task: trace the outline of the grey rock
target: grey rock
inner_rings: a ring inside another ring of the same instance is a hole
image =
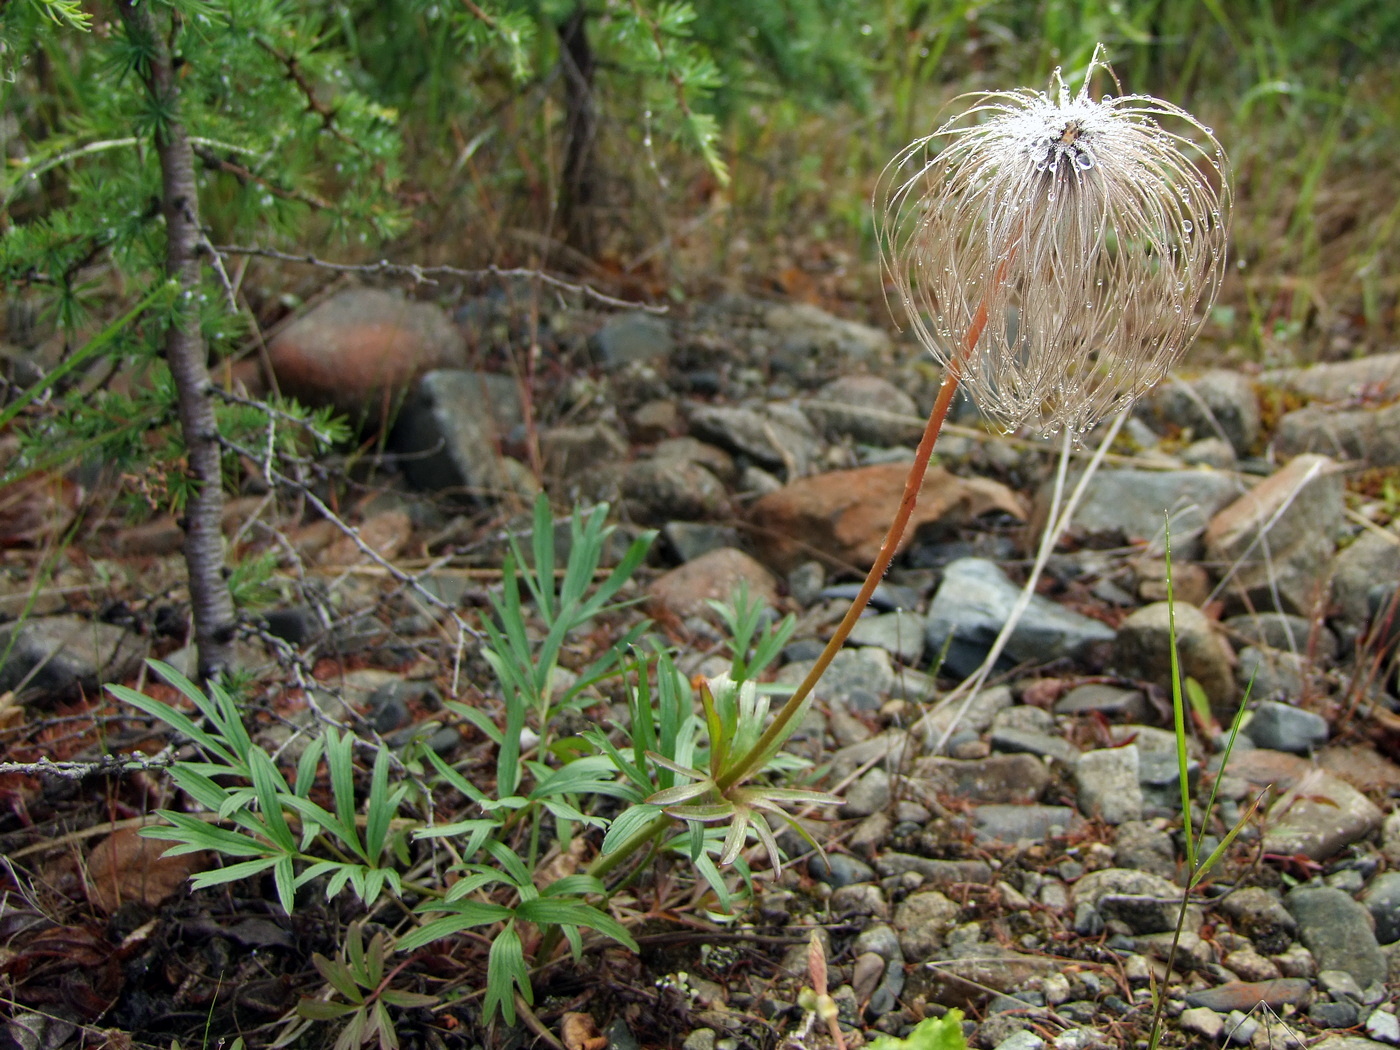
[[[622,493],[630,513],[638,521],[653,524],[677,519],[691,521],[720,516],[729,505],[725,486],[703,465],[686,461],[653,459],[634,460],[625,467],[622,480]]]
[[[1206,692],[1216,716],[1227,723],[1233,716],[1237,693],[1228,644],[1216,632],[1210,620],[1197,607],[1177,602],[1174,609],[1174,633],[1182,675],[1194,677]],[[1112,661],[1122,672],[1171,688],[1172,607],[1166,602],[1156,602],[1143,607],[1126,618],[1117,631]]]
[[[519,490],[521,465],[499,453],[499,444],[524,418],[515,381],[504,375],[441,368],[423,375],[387,441],[390,449],[402,456],[404,473],[419,490],[453,493],[471,504],[487,502],[499,493]]]
[[[1331,568],[1332,604],[1341,622],[1357,631],[1370,620],[1368,595],[1378,580],[1400,580],[1400,529],[1393,525],[1389,536],[1365,530],[1349,545],[1337,553]]]
[[[1313,1045],[1312,1050],[1389,1050],[1387,1044],[1358,1036],[1330,1036]]]
[[[1319,770],[1310,772],[1295,788],[1296,796],[1281,817],[1266,828],[1262,843],[1265,852],[1289,855],[1301,853],[1315,860],[1326,860],[1344,846],[1364,838],[1378,827],[1382,818],[1380,810],[1364,795],[1349,784],[1332,775]]]
[[[1125,822],[1118,827],[1114,843],[1114,863],[1120,868],[1140,870],[1163,878],[1169,881],[1176,875],[1176,851],[1171,835],[1153,823],[1137,822]]]
[[[1376,940],[1384,946],[1400,940],[1400,871],[1388,871],[1375,876],[1361,897],[1361,901],[1370,912],[1374,921]]]
[[[1235,469],[1238,459],[1236,451],[1228,441],[1216,436],[1195,441],[1180,450],[1179,456],[1186,465],[1196,467],[1207,467],[1218,470],[1227,471]]]
[[[94,694],[105,683],[124,679],[135,672],[146,651],[144,640],[118,626],[70,615],[35,618],[0,629],[0,653],[5,655],[0,670],[0,693],[18,688],[35,689],[52,698],[69,699],[81,694]]]
[[[1094,750],[1081,754],[1075,767],[1079,809],[1084,815],[1116,825],[1141,819],[1144,801],[1139,779],[1139,752],[1134,744],[1119,748]]]
[[[834,780],[840,780],[872,760],[883,763],[884,767],[893,772],[901,771],[916,745],[908,732],[898,729],[890,729],[867,740],[840,748],[831,755],[831,775]],[[785,680],[781,670],[777,679]]]
[[[1242,731],[1259,747],[1305,755],[1325,743],[1328,738],[1329,730],[1326,720],[1315,713],[1287,704],[1266,700],[1258,703]]]
[[[1294,940],[1298,927],[1293,915],[1286,909],[1277,894],[1260,887],[1247,887],[1229,894],[1216,906],[1233,920],[1237,931],[1248,937],[1262,953],[1276,955],[1284,951]]]
[[[1335,635],[1325,626],[1306,617],[1271,611],[1263,611],[1234,616],[1224,621],[1222,625],[1229,636],[1249,646],[1263,646],[1292,653],[1305,654],[1313,659],[1330,664],[1338,656],[1338,642]],[[1395,564],[1400,572],[1400,560]]]
[[[1066,806],[989,804],[976,807],[973,814],[974,832],[979,841],[1013,844],[1023,841],[1040,842],[1053,836],[1070,834],[1082,826],[1082,821],[1072,809]]]
[[[748,456],[765,468],[772,470],[790,469],[793,478],[808,474],[821,453],[821,441],[812,425],[797,406],[780,403],[768,403],[752,407],[696,404],[689,408],[689,420],[692,431],[698,437],[736,453]]]
[[[652,458],[660,463],[692,463],[702,466],[727,485],[734,483],[739,479],[739,470],[733,457],[723,449],[689,436],[682,436],[661,441],[653,450]]]
[[[712,551],[725,547],[742,547],[742,540],[736,528],[699,522],[671,521],[663,526],[661,532],[664,542],[681,562],[690,561]]]
[[[929,651],[942,652],[946,643],[948,647],[943,670],[963,677],[975,671],[987,654],[999,630],[1007,622],[1021,591],[993,562],[978,558],[964,558],[949,564],[925,618]],[[1005,651],[1011,661],[1037,663],[1077,654],[1093,643],[1110,641],[1115,633],[1107,625],[1064,608],[1036,594],[1013,631]]]
[[[1382,855],[1393,865],[1400,867],[1400,810],[1396,810],[1385,817],[1381,830],[1380,845]]]
[[[990,737],[991,746],[1001,752],[1027,753],[1053,759],[1067,766],[1073,766],[1079,757],[1079,751],[1073,744],[1061,736],[1032,729],[1025,729],[1014,726],[993,727]]]
[[[1233,570],[1225,595],[1230,603],[1247,608],[1309,614],[1319,598],[1325,597],[1328,570],[1343,516],[1343,480],[1332,460],[1319,455],[1301,455],[1215,515],[1205,533],[1207,558]]]
[[[1273,443],[1274,450],[1285,457],[1307,453],[1320,453],[1340,460],[1359,460],[1377,468],[1400,463],[1400,403],[1386,407],[1346,409],[1314,404],[1288,413],[1279,421]]]
[[[881,888],[877,885],[870,883],[857,883],[835,889],[829,900],[829,905],[834,915],[842,919],[861,917],[889,918],[889,905]]]
[[[876,871],[867,864],[848,854],[832,852],[823,857],[819,854],[809,859],[808,870],[815,879],[836,888],[868,882],[876,878]]]
[[[887,333],[871,326],[837,317],[813,305],[800,303],[782,303],[767,307],[762,320],[776,342],[775,350],[786,355],[809,356],[831,362],[833,358],[872,362],[889,356],[893,344]]]
[[[1001,685],[978,691],[966,704],[966,709],[961,711],[952,705],[942,705],[927,715],[919,722],[919,729],[935,740],[955,724],[959,729],[975,733],[982,733],[991,725],[998,712],[1015,704],[1015,699],[1009,686]]]
[[[924,624],[923,617],[916,612],[905,611],[863,617],[856,622],[847,641],[851,644],[861,646],[874,646],[885,650],[904,664],[914,666],[921,661],[925,646]]]
[[[882,447],[901,445],[917,441],[923,428],[915,402],[906,392],[884,378],[872,375],[842,376],[823,386],[814,400],[804,404],[806,413],[829,440],[836,441],[849,437],[857,442]]]
[[[1233,1010],[1226,1016],[1226,1038],[1229,1044],[1242,1046],[1250,1044],[1261,1027],[1260,1022],[1251,1014],[1247,1014],[1238,1010]]]
[[[1236,668],[1236,680],[1242,691],[1247,688],[1252,699],[1289,702],[1298,699],[1304,692],[1308,667],[1303,656],[1281,650],[1260,646],[1248,646],[1240,651]]]
[[[1321,970],[1317,976],[1318,986],[1334,1000],[1346,998],[1359,1003],[1363,996],[1361,987],[1350,973],[1344,970]]]
[[[938,860],[889,850],[879,855],[874,862],[881,877],[888,878],[914,873],[923,877],[927,883],[945,887],[965,883],[984,885],[990,884],[992,879],[991,867],[984,861],[970,860]]]
[[[553,478],[566,480],[604,464],[621,461],[628,454],[628,444],[619,432],[607,423],[595,422],[590,424],[552,427],[542,430],[539,435],[540,449],[546,474]]]
[[[887,808],[891,800],[891,781],[890,774],[878,766],[869,770],[847,789],[839,814],[844,818],[863,817]]]
[[[1054,714],[1061,715],[1099,714],[1110,721],[1131,723],[1144,721],[1150,713],[1146,698],[1142,691],[1094,683],[1074,687],[1054,704]]]
[[[1333,888],[1304,886],[1294,889],[1285,897],[1285,905],[1297,921],[1300,940],[1316,957],[1320,971],[1335,969],[1349,972],[1361,986],[1387,979],[1387,963],[1378,945],[1366,909],[1346,894]]]
[[[1023,1029],[1010,1034],[995,1044],[995,1050],[1040,1050],[1046,1045],[1045,1040],[1029,1030]]]
[[[1228,442],[1239,455],[1248,455],[1259,436],[1261,421],[1258,399],[1249,378],[1236,372],[1225,370],[1214,370],[1188,381],[1173,377],[1158,386],[1148,399],[1146,407],[1150,415],[1163,422],[1190,429],[1196,437],[1217,437]]]
[[[670,325],[666,320],[653,314],[637,311],[612,317],[590,340],[590,346],[598,362],[611,372],[629,364],[666,358],[673,352],[675,344]]]
[[[1174,929],[1180,910],[1182,891],[1174,882],[1148,872],[1121,868],[1106,868],[1082,876],[1073,886],[1073,895],[1076,905],[1090,904],[1107,918],[1115,918],[1127,924],[1135,934],[1151,934]],[[1191,933],[1200,928],[1203,916],[1198,905],[1189,905],[1184,928]]]
[[[1365,1027],[1368,1034],[1375,1040],[1393,1045],[1400,1044],[1400,1021],[1395,1014],[1381,1010],[1375,1010],[1368,1016]]]
[[[887,962],[897,962],[903,964],[904,958],[897,934],[892,927],[884,923],[872,923],[859,933],[852,944],[852,951],[857,954],[872,952],[878,955]]]
[[[911,894],[896,907],[893,922],[905,959],[914,962],[928,961],[943,947],[948,932],[956,922],[961,912],[960,906],[938,891],[930,890]]]
[[[1319,363],[1305,366],[1276,369],[1266,372],[1260,378],[1261,383],[1323,401],[1350,401],[1365,395],[1382,400],[1400,397],[1400,351],[1369,355],[1345,361]]]
[[[1241,494],[1239,482],[1225,474],[1207,470],[1162,471],[1125,469],[1098,471],[1090,481],[1071,525],[1071,532],[1093,546],[1114,546],[1147,540],[1157,551],[1162,549],[1168,519],[1173,555],[1185,559],[1194,558],[1200,551],[1194,540],[1202,534],[1213,516]],[[1051,489],[1045,486],[1037,496],[1037,521],[1047,518]]]
[[[1178,1018],[1178,1023],[1183,1031],[1200,1036],[1208,1043],[1214,1043],[1219,1041],[1224,1031],[1224,1019],[1219,1013],[1206,1007],[1192,1007],[1183,1011]]]
[[[1177,755],[1171,752],[1155,750],[1140,750],[1138,770],[1139,783],[1144,807],[1156,811],[1179,812],[1181,807],[1180,766]],[[1201,764],[1193,758],[1187,758],[1187,779],[1193,796],[1200,779]]]
[[[838,702],[851,711],[877,711],[891,696],[897,684],[896,674],[889,653],[879,647],[846,648],[836,653],[816,690],[818,697],[829,702]],[[811,662],[801,661],[784,665],[777,674],[776,681],[785,684],[797,684],[810,670]]]
[[[912,772],[919,790],[935,796],[941,795],[987,803],[1024,804],[1038,801],[1050,782],[1052,775],[1044,762],[1030,754],[1002,754],[974,760],[928,757],[916,760]]]
[[[1283,975],[1274,961],[1259,953],[1250,946],[1230,952],[1223,960],[1223,965],[1243,981],[1252,982],[1278,979]]]

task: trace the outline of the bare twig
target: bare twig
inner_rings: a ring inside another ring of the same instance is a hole
[[[390,263],[386,260],[364,264],[348,264],[321,259],[311,254],[294,254],[258,246],[218,245],[213,250],[223,255],[243,255],[313,266],[339,273],[404,278],[410,278],[416,283],[435,284],[438,277],[454,277],[480,283],[489,279],[529,278],[564,293],[578,295],[607,306],[663,314],[669,312],[666,306],[635,302],[611,296],[589,285],[565,280],[533,268],[505,268],[493,265],[480,269],[467,269],[447,265],[429,266]]]
[[[25,776],[49,776],[72,780],[81,780],[89,777],[168,768],[174,760],[173,749],[167,748],[153,756],[147,756],[138,751],[128,755],[105,755],[90,762],[66,761],[57,762],[45,757],[31,763],[15,762],[0,763],[0,775],[13,774]]]

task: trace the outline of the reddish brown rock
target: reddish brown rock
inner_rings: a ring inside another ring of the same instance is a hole
[[[1207,1007],[1221,1013],[1237,1010],[1248,1013],[1264,1004],[1275,1011],[1287,1004],[1305,1007],[1312,1001],[1312,985],[1307,979],[1281,978],[1273,980],[1254,982],[1229,982],[1216,987],[1189,993],[1186,998],[1187,1004],[1197,1007]]]
[[[282,330],[268,345],[269,356],[280,390],[312,406],[330,405],[359,423],[391,420],[411,385],[420,375],[437,368],[460,368],[466,365],[465,341],[442,310],[434,304],[411,301],[378,289],[360,288],[343,291]]]
[[[407,513],[399,510],[392,510],[377,514],[365,520],[357,529],[359,543],[349,535],[339,535],[323,553],[320,560],[323,564],[337,566],[351,565],[371,560],[361,547],[361,543],[386,560],[390,560],[400,553],[412,535],[412,523]]]
[[[759,531],[755,538],[762,556],[781,571],[787,571],[816,551],[844,563],[863,568],[871,566],[899,505],[909,469],[905,464],[892,463],[825,473],[798,480],[761,498],[752,508],[751,517]],[[899,547],[906,548],[920,526],[937,521],[960,525],[990,511],[1003,511],[1023,520],[1025,512],[1016,494],[991,479],[958,477],[935,465],[926,472],[920,497]]]
[[[728,601],[742,582],[746,583],[750,600],[759,599],[772,608],[779,603],[776,580],[764,566],[748,555],[734,548],[726,547],[709,552],[666,573],[653,582],[648,589],[649,601],[678,618],[709,612],[708,600]]]

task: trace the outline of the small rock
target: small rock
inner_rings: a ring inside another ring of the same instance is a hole
[[[1208,559],[1233,568],[1228,594],[1245,608],[1275,609],[1275,601],[1283,602],[1278,611],[1308,615],[1328,582],[1326,576],[1344,511],[1343,480],[1333,461],[1324,456],[1302,454],[1217,514],[1204,534]]]
[[[808,870],[812,877],[837,889],[856,884],[869,882],[875,879],[877,873],[869,865],[848,854],[842,853],[828,853],[823,857],[820,853],[808,859]]]
[[[1187,382],[1173,376],[1158,386],[1148,398],[1145,406],[1151,418],[1191,431],[1198,438],[1213,436],[1228,442],[1239,455],[1248,455],[1259,437],[1261,423],[1259,403],[1251,379],[1237,372],[1217,368]]]
[[[1138,772],[1139,785],[1145,810],[1175,812],[1179,812],[1181,805],[1180,766],[1177,754],[1147,749],[1140,754]],[[1188,759],[1187,768],[1188,785],[1192,794],[1199,783],[1201,766],[1195,759]]]
[[[1271,810],[1262,845],[1265,852],[1288,856],[1299,853],[1316,860],[1327,860],[1342,848],[1367,836],[1380,824],[1382,813],[1369,799],[1344,781],[1320,770],[1313,770],[1288,782],[1278,777],[1271,780],[1280,790],[1288,792]],[[1280,752],[1262,751],[1240,753],[1232,756],[1232,775],[1245,776],[1255,754],[1276,755]]]
[[[1238,455],[1229,442],[1216,436],[1195,441],[1180,450],[1179,455],[1182,462],[1189,466],[1198,467],[1207,467],[1222,471],[1234,470],[1238,462]]]
[[[869,770],[847,789],[840,813],[843,818],[864,817],[887,808],[891,800],[891,779],[889,773],[878,766]]]
[[[1388,1044],[1357,1036],[1345,1036],[1335,1035],[1328,1037],[1313,1045],[1312,1050],[1389,1050]]]
[[[1071,808],[1064,806],[1032,805],[1006,805],[990,804],[976,807],[973,813],[974,830],[978,840],[985,842],[1000,841],[1011,845],[1023,841],[1039,842],[1054,836],[1070,834],[1082,826],[1082,821]]]
[[[1282,976],[1278,966],[1274,961],[1260,954],[1252,948],[1247,947],[1228,953],[1223,960],[1223,965],[1243,981],[1250,982],[1260,982],[1278,979]]]
[[[1337,553],[1330,570],[1332,603],[1342,623],[1355,630],[1361,629],[1371,618],[1368,597],[1377,580],[1400,580],[1400,545],[1397,526],[1393,524],[1388,535],[1365,530],[1349,545]]]
[[[1041,1050],[1046,1045],[1045,1040],[1029,1030],[1023,1030],[1012,1033],[995,1044],[995,1050]]]
[[[1199,554],[1199,544],[1194,544],[1214,515],[1240,495],[1239,483],[1226,474],[1201,470],[1165,471],[1125,469],[1098,471],[1089,482],[1070,528],[1074,535],[1092,546],[1105,547],[1146,541],[1158,551],[1162,550],[1168,520],[1174,557],[1190,560]],[[1037,496],[1037,521],[1047,518],[1051,489],[1046,485]]]
[[[843,649],[836,653],[816,689],[817,697],[830,703],[843,705],[848,711],[877,711],[894,692],[898,680],[889,653],[882,649],[867,647],[856,649]],[[788,664],[781,668],[775,680],[781,684],[795,684],[805,678],[813,662],[802,661]]]
[[[1308,1011],[1308,1019],[1319,1028],[1329,1029],[1354,1027],[1359,1021],[1359,1007],[1353,1002],[1342,1000],[1340,1001],[1319,1001],[1312,1004]]]
[[[764,566],[748,555],[733,548],[722,548],[711,552],[666,573],[654,581],[647,589],[649,599],[679,619],[709,612],[708,600],[730,601],[741,582],[747,585],[750,602],[758,600],[773,609],[779,605],[777,582]]]
[[[1371,1038],[1384,1043],[1395,1044],[1400,1044],[1400,1021],[1395,1014],[1380,1010],[1374,1010],[1368,1017],[1366,1023],[1366,1030]]]
[[[650,313],[635,311],[611,318],[590,340],[590,346],[599,363],[608,371],[615,371],[626,365],[668,357],[673,352],[675,343],[669,324],[665,319]]]
[[[873,362],[886,359],[892,350],[892,342],[888,334],[881,329],[837,317],[813,305],[804,303],[780,303],[768,307],[763,316],[764,323],[776,340],[776,350],[781,354],[815,357],[826,362],[847,360]]]
[[[1100,819],[1109,824],[1119,824],[1142,819],[1143,797],[1139,781],[1139,754],[1135,744],[1120,748],[1095,750],[1081,754],[1075,767],[1075,776],[1078,787],[1078,803],[1080,811],[1088,817]]]
[[[1252,1015],[1235,1009],[1227,1015],[1225,1025],[1227,1042],[1237,1045],[1249,1044],[1260,1029],[1260,1023]]]
[[[939,860],[891,851],[886,851],[876,858],[876,867],[880,875],[887,878],[912,873],[919,875],[929,884],[944,887],[956,886],[963,883],[990,885],[992,878],[991,868],[985,861],[969,860]]]
[[[1278,965],[1283,977],[1312,980],[1317,975],[1317,965],[1312,953],[1300,944],[1292,944],[1285,950],[1274,955],[1273,959]]]
[[[683,429],[684,423],[677,401],[669,398],[658,398],[643,403],[631,414],[629,431],[633,439],[642,443],[658,442],[674,436]]]
[[[1120,626],[1115,639],[1113,663],[1125,673],[1171,688],[1172,613],[1181,675],[1195,678],[1206,692],[1217,718],[1229,723],[1238,697],[1228,644],[1216,633],[1210,620],[1196,607],[1177,602],[1174,609],[1165,601],[1145,606],[1127,617]]]
[[[1358,460],[1377,468],[1400,464],[1400,404],[1385,407],[1350,409],[1321,405],[1311,405],[1288,413],[1279,420],[1272,447],[1281,456],[1296,456],[1306,453],[1319,453],[1343,460]]]
[[[1366,909],[1346,894],[1333,888],[1304,886],[1292,890],[1285,899],[1285,905],[1298,923],[1300,940],[1316,957],[1320,971],[1336,969],[1349,972],[1361,986],[1387,979],[1387,963],[1377,943]]]
[[[835,889],[829,901],[829,905],[833,913],[840,919],[846,919],[854,917],[873,917],[881,919],[889,919],[889,905],[881,888],[877,885],[870,883],[859,883]]]
[[[847,436],[857,442],[882,447],[889,447],[917,442],[923,428],[915,402],[906,392],[887,380],[873,375],[842,376],[823,386],[818,392],[815,400],[804,404],[805,411],[830,441],[838,441]]]
[[[1381,842],[1380,846],[1382,854],[1391,864],[1400,866],[1400,810],[1396,810],[1385,817],[1381,832]]]
[[[1224,1030],[1224,1019],[1218,1012],[1206,1007],[1194,1007],[1183,1011],[1178,1018],[1178,1022],[1183,1031],[1200,1036],[1210,1043],[1219,1042]]]
[[[767,403],[751,407],[723,405],[696,404],[689,408],[689,421],[692,432],[702,440],[711,442],[732,452],[750,457],[763,467],[773,470],[789,470],[792,479],[808,474],[820,455],[821,442],[810,422],[797,406],[778,403]]]
[[[1374,920],[1376,941],[1384,946],[1400,940],[1400,871],[1388,871],[1375,877],[1362,895],[1361,902],[1371,914]]]
[[[691,1031],[682,1042],[682,1050],[716,1050],[717,1040],[717,1035],[714,1029],[708,1028],[698,1028]]]
[[[1400,352],[1373,354],[1345,361],[1319,363],[1298,367],[1275,369],[1264,373],[1259,379],[1262,384],[1293,392],[1314,400],[1329,401],[1350,401],[1367,394],[1383,401],[1400,397]]]
[[[1329,730],[1326,720],[1319,715],[1287,704],[1266,700],[1257,704],[1251,717],[1242,730],[1258,747],[1299,754],[1307,754],[1327,741]]]
[[[742,540],[737,530],[731,527],[706,523],[671,521],[662,526],[661,534],[666,547],[682,562],[692,561],[703,555],[725,547],[738,548]]]
[[[1317,985],[1333,999],[1347,998],[1357,1003],[1361,1001],[1363,994],[1361,987],[1353,976],[1345,970],[1321,970],[1317,975]]]
[[[900,946],[906,960],[917,962],[928,960],[936,954],[943,945],[948,932],[958,919],[961,909],[957,904],[936,890],[931,890],[910,894],[895,910],[893,925],[899,936]]]
[[[1251,698],[1256,700],[1292,702],[1303,695],[1307,678],[1307,665],[1303,656],[1270,648],[1249,646],[1240,651],[1236,668],[1236,680],[1241,690],[1249,689]]]
[[[1052,778],[1044,762],[1029,754],[1001,754],[977,760],[963,760],[929,757],[916,760],[912,771],[914,778],[922,782],[919,787],[934,795],[944,795],[987,803],[1025,804],[1038,801]]]
[[[1251,646],[1262,646],[1291,653],[1307,654],[1310,658],[1329,664],[1338,656],[1338,643],[1336,637],[1326,626],[1304,617],[1278,612],[1255,612],[1228,618],[1222,625],[1229,635]]]
[[[755,538],[766,560],[784,570],[810,557],[813,550],[864,568],[873,563],[902,498],[908,472],[907,464],[892,463],[828,472],[795,480],[758,500],[751,509],[752,520],[762,530]],[[966,525],[983,514],[996,511],[1018,518],[1025,516],[1017,496],[1011,490],[987,478],[960,478],[935,465],[925,473],[922,493],[899,547],[905,550],[921,526],[939,522],[950,527]]]
[[[351,288],[336,295],[284,328],[268,343],[268,355],[281,392],[312,406],[331,406],[357,423],[391,421],[415,379],[435,369],[462,368],[467,364],[465,340],[441,308],[432,303],[411,301],[393,293],[373,288]]]
[[[1188,1006],[1209,1008],[1223,1013],[1256,1010],[1261,1003],[1276,1011],[1288,1004],[1300,1006],[1310,1001],[1313,993],[1311,982],[1301,979],[1282,978],[1263,982],[1231,982],[1215,987],[1187,993],[1186,1000]]]
[[[1026,753],[1052,759],[1067,767],[1073,767],[1081,755],[1075,745],[1058,734],[1013,726],[993,727],[990,737],[991,746],[1001,752]]]
[[[1139,870],[1170,880],[1176,875],[1176,850],[1170,834],[1152,824],[1137,822],[1125,822],[1118,827],[1114,845],[1114,863],[1118,868]]]
[[[639,522],[655,524],[676,519],[691,521],[720,516],[728,507],[728,495],[721,481],[703,465],[688,461],[652,458],[633,461],[624,468],[621,487],[628,511]]]
[[[848,644],[860,646],[874,646],[885,650],[905,665],[918,666],[924,653],[925,641],[923,616],[910,610],[879,615],[863,617],[856,622],[848,638]]]
[[[1094,683],[1090,683],[1073,688],[1054,704],[1054,713],[1058,715],[1069,715],[1092,714],[1101,715],[1109,721],[1130,723],[1143,721],[1150,714],[1146,698],[1141,690],[1128,689]]]
[[[927,641],[930,652],[945,652],[944,671],[961,677],[973,673],[985,658],[998,632],[1006,623],[1022,591],[992,562],[978,558],[964,558],[949,564],[926,616]],[[1009,638],[1005,653],[1012,662],[1041,663],[1077,654],[1093,643],[1113,640],[1114,632],[1108,626],[1037,595],[1033,597]]]
[[[94,694],[107,682],[119,681],[135,673],[146,650],[144,641],[121,626],[72,616],[36,617],[0,630],[0,653],[6,654],[0,666],[0,693],[17,688],[23,681],[26,688],[38,690],[51,699],[69,699],[81,694]]]

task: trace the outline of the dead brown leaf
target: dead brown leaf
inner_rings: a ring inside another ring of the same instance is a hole
[[[168,848],[168,843],[141,837],[137,828],[123,828],[95,845],[86,857],[88,899],[98,910],[109,914],[126,902],[138,902],[153,908],[179,891],[191,874],[207,867],[206,855],[198,853],[166,858],[160,855]]]
[[[561,1022],[561,1038],[567,1050],[606,1050],[609,1040],[600,1032],[594,1019],[588,1014],[577,1012],[565,1012]]]

